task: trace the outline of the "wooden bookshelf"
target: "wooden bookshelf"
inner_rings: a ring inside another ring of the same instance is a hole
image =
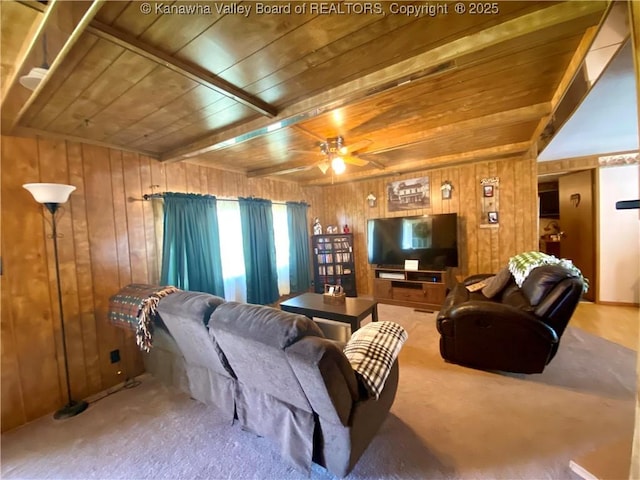
[[[314,257],[314,291],[317,293],[324,293],[324,286],[325,284],[342,286],[347,296],[352,297],[357,297],[356,280],[353,246],[353,234],[325,234],[325,235],[312,235],[312,245]]]

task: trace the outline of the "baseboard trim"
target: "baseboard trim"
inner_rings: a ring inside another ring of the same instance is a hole
[[[596,304],[608,306],[616,306],[633,307],[638,308],[640,307],[640,303],[626,302],[619,302],[601,301],[597,301]]]

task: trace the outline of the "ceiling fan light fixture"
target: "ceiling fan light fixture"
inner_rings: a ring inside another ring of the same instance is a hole
[[[330,166],[328,162],[324,162],[319,164],[318,163],[318,167],[322,172],[325,175]]]
[[[26,75],[20,77],[19,81],[21,85],[30,90],[35,90],[48,73],[48,69],[41,67],[35,67]]]
[[[336,174],[340,174],[344,172],[346,168],[346,166],[343,158],[339,156],[332,158],[331,165],[333,169]]]

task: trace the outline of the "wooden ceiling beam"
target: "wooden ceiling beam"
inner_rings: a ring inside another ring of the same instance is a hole
[[[486,159],[505,157],[524,153],[530,148],[531,143],[526,141],[460,153],[444,155],[442,156],[409,161],[389,166],[386,171],[373,172],[370,170],[361,171],[348,174],[334,175],[333,179],[322,178],[303,183],[304,185],[311,186],[321,186],[333,183],[340,183],[364,180],[379,177],[422,170],[426,170],[444,166],[449,166],[471,162]]]
[[[252,170],[246,172],[246,176],[249,178],[265,177],[283,175],[316,168],[317,161],[312,163],[307,161],[308,162],[289,162],[276,165],[269,167]]]
[[[3,103],[10,86],[16,79],[17,70],[20,66],[19,62],[23,60],[34,38],[41,21],[44,10],[44,5],[42,10],[33,9],[21,2],[3,2],[0,11],[2,26],[1,62],[2,66],[0,81],[0,104]],[[10,19],[11,23],[4,19]]]
[[[71,2],[59,0],[52,0],[48,5],[37,27],[31,30],[29,38],[25,42],[24,54],[20,59],[5,91],[1,106],[2,126],[2,133],[11,133],[27,110],[41,93],[49,80],[54,74],[93,18],[101,7],[104,0],[95,0],[91,2]],[[32,68],[42,66],[44,59],[43,43],[46,45],[49,66],[47,74],[36,88],[30,93],[26,88],[19,84],[19,78],[29,72]]]
[[[250,94],[231,83],[199,67],[182,61],[141,41],[135,37],[96,20],[90,25],[87,31],[157,63],[173,71],[205,86],[250,108],[269,118],[275,117],[278,113],[275,107]]]
[[[470,35],[455,40],[392,65],[308,98],[282,110],[274,120],[285,122],[290,126],[365,97],[373,93],[378,94],[382,91],[391,89],[408,80],[440,74],[455,67],[455,60],[460,57],[541,30],[555,26],[605,10],[607,1],[598,2],[564,2],[526,14]],[[175,161],[196,156],[222,148],[232,139],[237,137],[250,138],[267,133],[266,128],[273,120],[258,119],[205,136],[201,139],[164,153],[160,156],[163,161]],[[246,135],[256,131],[256,135]]]

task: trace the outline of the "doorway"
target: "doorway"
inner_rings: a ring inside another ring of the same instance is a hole
[[[560,223],[563,233],[560,244],[560,253],[563,258],[570,259],[581,271],[584,277],[589,280],[591,287],[582,297],[587,300],[595,301],[595,285],[597,285],[595,263],[596,252],[595,245],[595,223],[594,186],[594,170],[588,170],[561,176],[559,180],[559,197]]]
[[[583,298],[590,301],[595,301],[596,269],[596,241],[594,189],[594,170],[590,169],[573,173],[562,174],[552,181],[546,180],[539,182],[540,212],[540,250],[555,256],[571,260],[581,271],[584,277],[589,280],[590,288]],[[553,185],[557,185],[557,189],[553,190]]]

